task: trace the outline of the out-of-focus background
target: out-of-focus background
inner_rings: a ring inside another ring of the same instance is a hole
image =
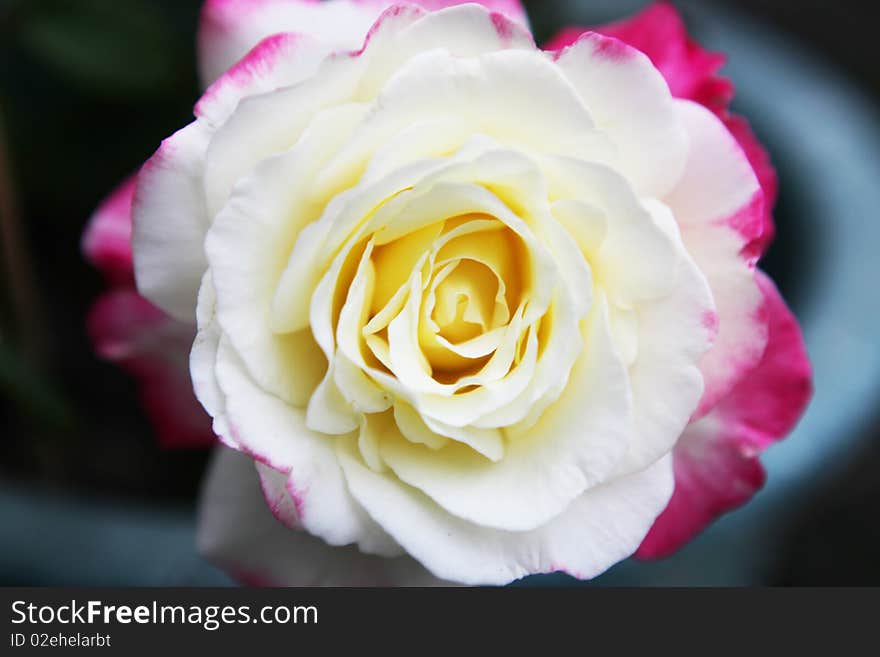
[[[138,400],[134,381],[120,369],[95,357],[85,331],[85,313],[104,286],[100,275],[82,259],[78,245],[86,220],[102,197],[149,156],[163,138],[189,121],[197,91],[194,39],[200,0],[0,0],[0,414],[0,585],[222,584],[229,581],[197,556],[194,545],[195,500],[207,452],[161,450]],[[601,584],[726,585],[880,585],[880,292],[880,68],[876,56],[876,27],[866,3],[853,0],[731,0],[678,2],[693,33],[705,46],[730,54],[726,71],[739,88],[734,108],[747,116],[772,154],[782,185],[776,215],[779,236],[764,262],[801,320],[816,371],[816,399],[795,434],[766,453],[769,483],[751,504],[726,516],[679,554],[658,563],[623,562],[597,581]],[[626,16],[646,3],[615,0],[537,0],[526,3],[539,43],[567,23],[590,24]],[[555,576],[540,583],[567,584],[568,579]]]

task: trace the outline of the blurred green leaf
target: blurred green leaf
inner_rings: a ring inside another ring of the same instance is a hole
[[[0,391],[14,402],[26,413],[41,424],[53,429],[69,428],[73,421],[73,414],[67,402],[58,394],[53,385],[40,374],[35,371],[6,343],[0,341]]]
[[[116,96],[140,95],[168,88],[180,77],[168,23],[160,7],[143,0],[42,0],[23,4],[16,30],[20,43],[32,53],[64,75],[97,91]]]

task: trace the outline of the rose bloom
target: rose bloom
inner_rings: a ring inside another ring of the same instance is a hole
[[[199,540],[204,553],[244,582],[271,584],[504,584],[526,575],[559,571],[590,579],[631,554],[650,559],[673,552],[719,514],[747,501],[765,480],[758,454],[792,428],[810,395],[810,369],[797,323],[757,262],[771,239],[776,179],[769,160],[744,121],[727,113],[733,85],[716,73],[724,60],[692,43],[672,5],[656,4],[631,20],[594,29],[568,28],[543,49],[536,48],[517,0],[466,4],[437,0],[391,5],[380,1],[208,0],[198,38],[202,77],[209,86],[195,107],[196,120],[167,139],[142,169],[98,210],[84,238],[85,252],[115,286],[94,308],[89,323],[98,351],[134,372],[160,434],[169,445],[221,442],[203,492]],[[191,385],[210,419],[197,409],[185,371],[189,344]]]

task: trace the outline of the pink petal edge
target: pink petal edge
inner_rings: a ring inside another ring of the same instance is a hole
[[[211,83],[225,70],[262,40],[278,32],[297,32],[309,34],[309,25],[276,24],[285,8],[294,5],[305,5],[315,12],[322,12],[319,0],[206,0],[202,7],[197,38],[200,72],[205,84]],[[391,0],[350,0],[347,4],[352,10],[352,22],[357,25],[365,16],[376,18],[390,7],[417,6],[429,12],[475,1],[471,0],[404,0],[398,3]],[[491,11],[501,13],[524,26],[528,26],[528,18],[520,0],[478,0],[476,4],[481,4]],[[343,4],[332,0],[328,4]]]
[[[635,16],[605,25],[588,28],[567,26],[545,44],[546,50],[557,51],[575,42],[584,31],[590,30],[618,39],[639,50],[648,56],[666,80],[674,97],[696,101],[716,113],[739,143],[755,172],[763,192],[761,206],[751,209],[759,223],[747,227],[749,243],[746,248],[745,256],[756,259],[765,252],[775,234],[772,212],[777,194],[777,176],[767,152],[761,144],[744,118],[730,113],[727,108],[734,95],[734,84],[728,79],[718,74],[725,61],[725,55],[705,50],[689,36],[684,21],[672,2],[662,1],[650,5]]]
[[[243,97],[249,87],[257,86],[261,77],[270,73],[270,71],[293,52],[305,38],[298,33],[281,32],[265,38],[257,44],[236,63],[211,84],[207,88],[194,107],[195,117],[210,118],[212,106],[226,97]],[[267,91],[272,89],[256,89],[251,93]]]
[[[772,213],[776,201],[778,190],[778,180],[776,171],[772,164],[769,154],[757,138],[747,120],[737,115],[726,113],[723,120],[727,128],[741,146],[755,173],[763,193],[763,197],[760,208],[757,212],[757,217],[761,224],[758,234],[746,247],[746,255],[757,259],[764,254],[775,236],[775,226]]]
[[[725,61],[724,55],[705,50],[689,37],[684,22],[675,7],[670,2],[656,2],[634,16],[609,24],[587,28],[575,26],[564,28],[544,45],[546,50],[558,50],[576,41],[580,34],[588,29],[620,40],[641,51],[648,56],[667,81],[674,96],[693,100],[717,112],[726,108],[733,96],[733,85],[729,80],[716,74]]]
[[[528,21],[527,14],[520,0],[410,0],[414,3],[430,11],[434,11],[457,5],[475,2],[482,5],[494,13],[499,13],[523,25],[528,25]]]
[[[769,333],[768,345],[760,362],[706,417],[688,427],[674,452],[676,487],[669,505],[657,519],[636,554],[639,559],[655,559],[671,554],[705,528],[714,518],[747,502],[764,485],[765,473],[758,457],[763,450],[789,433],[800,418],[812,394],[812,372],[802,335],[796,319],[786,305],[771,279],[758,270],[755,275],[765,298],[764,309],[768,319]]]
[[[136,182],[136,176],[132,175],[115,188],[100,204],[89,220],[81,241],[81,248],[87,261],[97,268],[111,285],[134,285],[134,278],[131,243],[132,224],[131,219],[131,208]]]
[[[301,520],[304,508],[304,501],[302,496],[297,494],[291,483],[287,474],[270,468],[258,462],[257,469],[262,493],[273,516],[286,527],[297,530],[303,529]]]

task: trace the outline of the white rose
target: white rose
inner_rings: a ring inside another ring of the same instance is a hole
[[[715,116],[693,102],[675,99],[647,57],[615,40],[590,33],[557,54],[539,51],[524,27],[478,5],[466,5],[430,13],[413,6],[393,6],[374,24],[362,51],[340,52],[300,34],[279,34],[264,41],[210,87],[196,106],[196,120],[164,142],[140,174],[134,205],[134,256],[139,291],[172,316],[199,323],[190,365],[194,386],[222,441],[255,459],[269,505],[279,519],[334,546],[354,544],[364,553],[386,556],[409,554],[442,579],[465,583],[505,583],[528,574],[562,570],[586,579],[633,553],[673,493],[672,450],[706,390],[719,397],[731,384],[729,362],[761,356],[767,327],[753,319],[763,301],[734,218],[761,190],[740,148]]]

